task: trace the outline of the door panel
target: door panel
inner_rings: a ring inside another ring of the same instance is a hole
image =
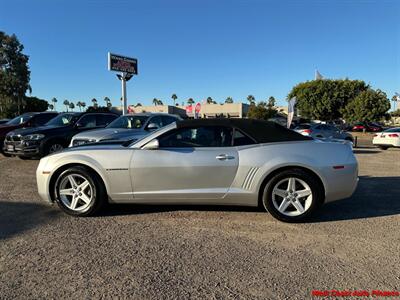
[[[206,147],[202,148],[162,148],[155,150],[149,150],[139,149],[134,152],[130,165],[133,190],[135,201],[141,199],[146,199],[150,202],[185,202],[185,198],[194,203],[199,203],[214,199],[222,199],[227,192],[235,177],[238,166],[238,154],[236,148],[232,147],[217,147],[213,148]]]

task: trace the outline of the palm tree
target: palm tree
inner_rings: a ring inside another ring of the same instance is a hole
[[[95,108],[99,107],[98,106],[97,100],[98,99],[94,98],[91,100],[93,104],[94,109]]]
[[[77,101],[76,105],[79,109],[81,112],[82,104],[81,106],[81,101]]]
[[[212,104],[213,103],[213,99],[210,97],[209,96],[206,100],[207,104]]]
[[[160,100],[158,100],[158,105],[163,105],[163,102]]]
[[[66,110],[68,113],[69,103],[69,102],[66,98],[63,102],[63,106],[64,104],[66,106]]]
[[[74,103],[72,102],[69,103],[69,108],[70,108],[72,112],[75,107]]]
[[[53,108],[52,111],[56,106],[56,104],[58,100],[54,97],[51,99],[51,101],[53,104]]]
[[[275,101],[276,101],[274,97],[272,96],[270,96],[268,100],[268,104],[269,106],[274,107],[275,105]]]
[[[173,100],[174,106],[177,98],[178,98],[176,94],[172,94],[171,98],[172,98]]]
[[[106,102],[106,107],[110,107],[111,105],[110,106],[111,102],[111,101],[109,97],[104,97],[104,101]]]
[[[159,100],[156,98],[154,98],[152,102],[156,107],[159,103]]]
[[[53,104],[49,104],[48,107],[52,112],[54,108],[54,105]]]
[[[229,97],[226,98],[225,103],[229,103],[227,104],[233,103],[233,98],[229,96]]]
[[[252,95],[248,95],[247,98],[248,102],[249,100],[250,105],[254,105],[255,103],[255,97]]]
[[[85,102],[81,102],[81,107],[84,109],[86,107],[86,103]]]
[[[137,103],[135,107],[138,107],[143,105],[139,102],[140,103]]]
[[[195,103],[193,99],[191,98],[190,97],[187,101],[188,104],[191,105]]]

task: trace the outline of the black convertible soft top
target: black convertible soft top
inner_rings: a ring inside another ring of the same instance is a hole
[[[193,119],[177,121],[177,128],[208,126],[220,126],[236,128],[252,138],[258,143],[282,142],[285,141],[297,141],[312,140],[311,137],[304,136],[298,133],[273,122],[251,119],[239,119],[217,118],[215,119]]]

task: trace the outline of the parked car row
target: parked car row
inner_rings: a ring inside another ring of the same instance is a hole
[[[107,140],[122,143],[128,141],[135,141],[145,136],[154,130],[169,124],[179,119],[177,116],[164,114],[142,114],[119,116],[113,113],[80,113],[76,112],[64,113],[59,114],[55,112],[44,112],[40,113],[27,113],[17,117],[0,126],[0,140],[2,153],[7,156],[18,156],[23,159],[30,158],[39,158],[58,151],[69,146],[74,146]]]
[[[301,124],[294,128],[295,131],[304,135],[319,139],[333,139],[346,140],[352,142],[354,141],[353,136],[349,133],[345,131],[338,129],[335,125],[325,124],[315,123],[313,124],[308,123],[304,124]]]

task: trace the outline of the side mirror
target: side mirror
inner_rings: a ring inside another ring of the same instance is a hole
[[[78,123],[75,124],[75,127],[78,128],[78,129],[83,127],[83,125],[82,124],[78,122]]]
[[[147,150],[155,150],[159,148],[159,141],[156,139],[154,139],[152,140],[143,146],[142,149]]]
[[[159,126],[158,125],[154,123],[151,123],[147,126],[147,130],[155,130],[159,128]]]

